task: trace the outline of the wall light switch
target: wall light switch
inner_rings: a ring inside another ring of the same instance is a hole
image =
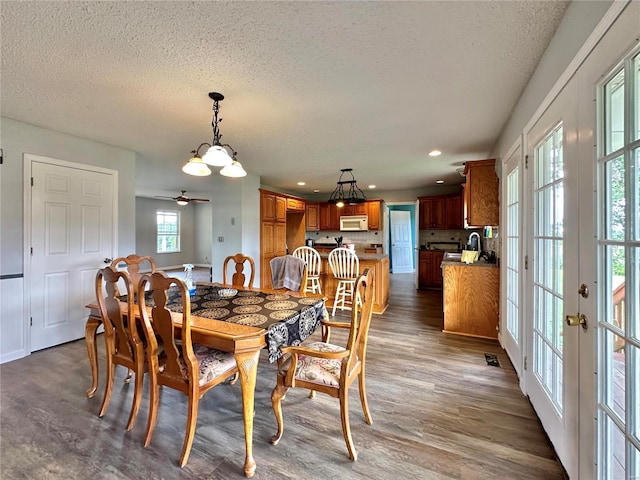
[[[232,226],[235,225],[235,218],[232,217],[231,220],[231,224]]]
[[[225,242],[224,241],[224,237],[223,236],[219,236],[218,238],[218,242],[221,243]]]

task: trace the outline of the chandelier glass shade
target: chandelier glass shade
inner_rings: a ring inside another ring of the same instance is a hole
[[[337,187],[332,193],[328,201],[330,203],[334,204],[338,207],[342,207],[346,204],[357,204],[366,202],[366,197],[363,191],[358,187],[351,168],[347,168],[345,169],[341,169],[341,174],[337,183]],[[346,172],[351,176],[351,180],[342,180],[343,176]]]
[[[247,174],[235,157],[237,153],[229,144],[223,144],[220,142],[221,134],[218,126],[223,118],[218,118],[219,108],[219,102],[225,98],[222,94],[215,92],[210,92],[209,96],[213,101],[213,110],[214,114],[212,122],[213,134],[213,139],[211,143],[202,143],[196,150],[192,151],[193,156],[182,169],[187,174],[198,176],[203,176],[210,175],[211,171],[208,166],[223,167],[220,173],[224,176],[237,178],[246,176]],[[209,147],[205,154],[200,156],[200,150],[204,145]]]

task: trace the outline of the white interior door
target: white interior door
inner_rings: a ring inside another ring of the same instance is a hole
[[[391,251],[392,273],[410,273],[414,271],[413,262],[413,246],[412,241],[410,211],[390,210]]]
[[[114,256],[115,206],[116,172],[38,157],[25,155],[25,168],[31,168],[27,173],[31,178],[30,255],[26,257],[30,295],[30,313],[32,322],[30,350],[34,351],[83,337],[87,314],[85,305],[95,298],[94,286],[96,272],[106,258]]]

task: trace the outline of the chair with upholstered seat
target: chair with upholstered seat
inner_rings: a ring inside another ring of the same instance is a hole
[[[307,280],[304,291],[307,292],[322,294],[320,281],[321,265],[321,257],[317,250],[311,247],[302,246],[295,249],[292,255],[303,260],[307,267]]]
[[[328,262],[334,277],[338,281],[332,311],[332,316],[335,316],[336,306],[343,310],[353,303],[354,294],[353,296],[355,282],[359,273],[359,260],[355,252],[347,248],[340,247],[334,249],[329,253]],[[358,299],[357,294],[354,298]]]
[[[272,404],[278,427],[277,433],[272,438],[272,444],[276,445],[281,439],[283,431],[282,401],[290,387],[298,387],[324,393],[340,399],[340,412],[344,439],[351,459],[356,461],[357,453],[354,447],[350,428],[348,406],[349,386],[358,378],[360,398],[366,422],[371,425],[372,420],[367,401],[365,385],[365,366],[368,332],[371,319],[373,300],[373,272],[367,269],[355,282],[355,288],[362,300],[361,308],[359,303],[352,309],[350,322],[340,322],[322,321],[324,334],[322,342],[315,342],[305,345],[286,347],[282,348],[283,357],[278,360],[277,383],[272,393]],[[349,328],[348,338],[345,347],[329,343],[330,328]]]
[[[113,389],[116,365],[121,365],[128,369],[127,383],[132,373],[135,374],[133,402],[126,430],[130,431],[134,425],[140,405],[143,386],[144,373],[147,367],[145,356],[143,339],[137,328],[138,324],[134,316],[124,315],[120,308],[120,289],[117,284],[124,285],[124,291],[126,296],[127,312],[134,312],[134,289],[127,271],[118,271],[112,266],[107,266],[97,272],[95,284],[96,299],[104,327],[106,352],[106,376],[105,391],[99,417],[104,416],[109,405]]]
[[[223,266],[223,283],[228,285],[228,272],[227,272],[229,263],[233,261],[235,270],[231,278],[231,285],[235,286],[248,287],[253,288],[253,285],[255,273],[255,265],[254,261],[251,257],[243,255],[242,253],[236,253],[238,254],[226,257]],[[246,276],[244,272],[246,262],[249,266],[249,280],[247,284],[245,284]]]
[[[183,466],[187,463],[193,442],[197,420],[199,400],[207,391],[239,371],[233,354],[192,343],[191,332],[190,296],[184,281],[176,277],[168,277],[163,271],[141,277],[140,290],[148,285],[154,302],[150,319],[146,307],[147,300],[142,296],[139,308],[147,339],[147,355],[149,363],[150,404],[147,428],[144,443],[145,447],[150,444],[156,424],[160,397],[160,387],[169,387],[184,393],[188,398],[188,407],[186,429],[179,465]],[[179,335],[172,313],[167,304],[168,296],[167,291],[172,287],[177,288],[181,301],[179,305],[181,330]],[[157,338],[161,339],[164,346],[164,353],[160,356]]]

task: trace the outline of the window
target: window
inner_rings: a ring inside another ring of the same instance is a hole
[[[179,212],[175,211],[157,211],[156,215],[157,231],[157,253],[174,253],[180,251],[180,231]]]

